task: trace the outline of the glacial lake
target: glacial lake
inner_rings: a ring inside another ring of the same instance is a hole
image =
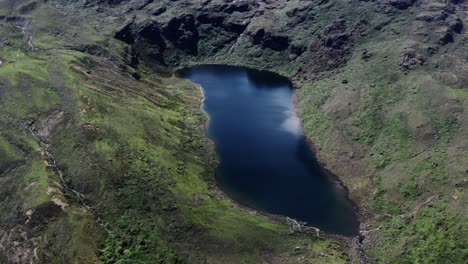
[[[178,75],[200,85],[205,97],[203,109],[209,118],[207,129],[208,136],[215,142],[216,150],[220,163],[216,173],[216,179],[221,189],[238,203],[265,212],[287,216],[305,222],[309,225],[330,233],[348,236],[357,235],[359,223],[353,206],[344,193],[320,166],[305,136],[294,106],[295,95],[290,83],[287,79],[275,74],[239,67],[220,65],[201,65],[179,71]]]

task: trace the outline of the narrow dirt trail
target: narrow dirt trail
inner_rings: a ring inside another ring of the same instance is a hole
[[[49,151],[50,145],[42,140],[37,134],[34,129],[34,127],[28,127],[28,129],[32,135],[43,148],[43,151],[47,159],[48,163],[48,167],[52,168],[56,172],[60,179],[62,187],[71,193],[78,201],[81,206],[92,213],[95,216],[94,210],[92,206],[87,203],[85,199],[85,195],[68,185],[65,180],[63,171],[59,167],[56,159],[54,155]],[[107,232],[111,231],[107,228],[108,224],[103,220],[96,215],[95,222],[104,228]]]
[[[28,51],[35,51],[38,49],[33,45],[33,41],[34,35],[31,29],[30,19],[23,17],[16,17],[12,16],[14,17],[4,17],[4,18],[0,20],[0,22],[5,22],[10,25],[16,28],[20,29],[22,34],[26,35],[27,39],[27,42],[22,46]]]
[[[27,50],[31,51],[35,51],[36,50],[32,42],[33,40],[33,35],[31,31],[30,30],[29,21],[27,21],[23,26],[19,27],[22,31],[22,33],[26,35],[28,38],[28,40],[26,44],[25,45]]]

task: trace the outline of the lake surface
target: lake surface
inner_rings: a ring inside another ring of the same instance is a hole
[[[208,135],[215,143],[220,164],[217,170],[216,177],[221,188],[232,198],[241,204],[266,212],[288,216],[306,222],[310,225],[331,233],[350,236],[357,234],[358,223],[354,208],[343,192],[338,190],[335,183],[324,173],[316,159],[304,135],[300,120],[295,113],[294,102],[295,95],[288,80],[276,74],[243,68],[220,65],[202,65],[182,70],[178,74],[202,86],[205,97],[203,109],[209,117]]]

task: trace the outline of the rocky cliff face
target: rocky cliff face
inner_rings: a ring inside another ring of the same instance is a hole
[[[0,1],[0,96],[2,109],[0,137],[0,175],[2,202],[0,233],[0,261],[13,263],[48,262],[56,256],[64,263],[113,263],[120,261],[237,263],[242,260],[250,263],[364,262],[372,260],[377,263],[449,262],[460,263],[465,259],[466,216],[467,96],[467,3],[459,0],[306,1],[246,0],[111,0]],[[173,69],[197,63],[217,63],[241,65],[278,72],[290,78],[297,89],[299,109],[306,131],[313,141],[322,162],[344,182],[362,214],[362,236],[346,242],[329,238],[322,240],[299,234],[285,237],[286,227],[246,214],[223,199],[212,185],[212,149],[204,137],[197,91],[187,83],[170,77]],[[48,136],[41,136],[39,131],[49,131]]]

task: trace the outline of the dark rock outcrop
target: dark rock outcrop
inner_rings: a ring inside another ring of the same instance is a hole
[[[232,33],[240,34],[245,31],[246,27],[247,29],[248,24],[242,22],[234,21],[226,21],[226,22],[222,24],[222,28],[229,32],[234,32]]]
[[[307,49],[307,47],[300,45],[294,45],[294,44],[290,46],[290,52],[295,55],[299,56],[303,54]]]
[[[104,48],[96,44],[83,44],[85,45],[81,45],[75,48],[78,51],[90,54],[96,56],[103,56],[108,58],[112,57],[110,53]]]
[[[32,228],[40,226],[43,226],[50,222],[50,220],[58,217],[64,214],[64,213],[61,208],[61,207],[52,202],[49,202],[44,204],[37,207],[31,217],[27,224],[28,227]]]
[[[454,32],[459,34],[462,33],[463,28],[463,24],[461,19],[457,16],[455,15],[451,15],[453,16],[449,16],[446,20],[447,24],[451,30],[455,31]]]
[[[379,4],[378,11],[387,14],[391,14],[404,10],[408,9],[416,3],[416,0],[383,0],[379,2]]]
[[[130,23],[125,26],[114,35],[115,38],[124,42],[128,44],[134,44],[135,42],[136,37],[135,34],[132,29],[133,25],[133,23]]]
[[[165,7],[161,7],[152,12],[152,15],[157,16],[158,16],[166,12],[167,10],[167,8]]]
[[[414,35],[418,37],[423,42],[429,42],[433,45],[446,45],[455,41],[456,35],[462,33],[463,29],[463,23],[457,13],[454,5],[449,2],[437,2],[425,1],[420,4],[421,12],[417,15],[413,24],[414,31]]]
[[[139,23],[133,22],[126,25],[114,35],[115,38],[121,40],[133,47],[127,50],[127,54],[129,58],[129,63],[134,66],[138,61],[138,57],[149,57],[156,60],[156,61],[163,62],[163,54],[167,46],[156,21],[145,21],[147,22]]]
[[[435,21],[443,21],[448,15],[446,12],[442,11],[436,11],[432,12],[423,12],[419,14],[416,16],[416,20],[424,21],[428,22]]]
[[[282,51],[286,50],[289,46],[289,37],[284,35],[276,35],[270,32],[267,32],[263,29],[259,29],[253,34],[252,38],[253,44],[257,45],[261,45],[262,47],[271,49],[277,51]]]
[[[211,24],[215,26],[218,26],[222,24],[224,20],[224,16],[214,13],[204,13],[198,16],[197,17],[197,21],[202,24]]]
[[[426,60],[423,55],[419,51],[417,43],[412,42],[406,44],[401,48],[400,57],[400,66],[402,70],[412,70],[416,68],[417,66],[422,65],[424,64]]]
[[[309,63],[310,70],[316,73],[321,72],[330,71],[340,67],[347,62],[347,56],[355,42],[361,37],[363,32],[368,28],[368,22],[365,20],[358,21],[356,24],[350,25],[346,20],[340,19],[333,22],[333,24],[324,29],[315,40],[313,40],[309,46],[307,55],[305,58]]]
[[[145,42],[160,47],[162,52],[166,47],[166,45],[159,29],[158,24],[154,21],[148,21],[141,24],[136,24],[133,22],[127,25],[115,34],[115,38],[123,41],[129,44],[134,44],[138,42]]]
[[[416,1],[417,0],[383,0],[382,3],[384,5],[390,6],[400,10],[403,10],[408,8],[412,6]]]
[[[147,42],[151,44],[159,46],[163,51],[166,47],[166,45],[161,34],[160,30],[158,26],[155,22],[150,22],[145,24],[144,24],[138,34],[138,36],[145,40]]]
[[[308,6],[303,6],[289,10],[286,12],[286,16],[290,19],[289,20],[287,24],[290,27],[294,27],[306,21],[311,21],[315,19],[315,15],[313,12],[313,6],[311,5],[306,5]]]
[[[224,12],[231,14],[234,12],[238,12],[242,13],[244,12],[248,12],[251,8],[249,4],[249,3],[238,2],[227,6],[228,7],[224,8]]]
[[[20,14],[26,14],[34,10],[38,7],[38,2],[34,1],[20,6],[18,10]]]
[[[333,49],[338,50],[344,49],[349,42],[350,41],[351,33],[346,31],[347,27],[345,20],[337,20],[334,24],[326,28],[323,33],[319,35],[320,42],[322,46]]]
[[[129,1],[130,0],[100,0],[99,3],[101,4],[116,5],[122,4]]]
[[[445,45],[454,41],[453,31],[450,28],[446,27],[441,27],[434,32],[435,34],[438,38],[438,40],[441,45]]]
[[[167,25],[163,28],[162,32],[165,37],[176,47],[184,51],[189,54],[193,55],[197,55],[199,37],[199,33],[197,28],[195,24],[195,20],[194,15],[188,14],[178,17],[172,18]]]

